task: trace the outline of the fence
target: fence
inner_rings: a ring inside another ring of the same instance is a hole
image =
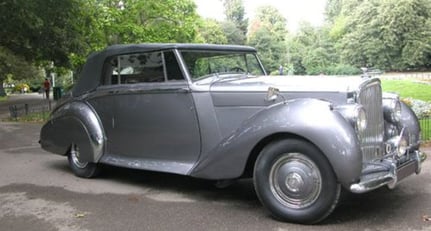
[[[15,120],[19,117],[25,116],[34,113],[46,113],[48,114],[51,110],[52,106],[50,101],[45,104],[39,104],[35,105],[23,104],[10,105],[9,108],[10,115],[11,119],[15,119]]]
[[[423,142],[424,141],[430,141],[431,139],[431,118],[430,116],[426,116],[419,119],[421,130],[421,134]]]

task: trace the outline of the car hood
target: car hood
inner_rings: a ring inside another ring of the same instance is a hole
[[[359,90],[360,85],[369,80],[369,78],[353,77],[343,77],[321,76],[259,76],[261,77],[237,78],[232,78],[220,79],[211,84],[210,89],[212,92],[225,91],[241,91],[254,92],[267,91],[269,86],[277,88],[282,92],[349,92]]]

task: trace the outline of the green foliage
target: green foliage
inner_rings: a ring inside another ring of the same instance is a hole
[[[315,28],[306,24],[301,24],[297,33],[289,36],[287,44],[288,59],[287,64],[293,66],[296,74],[339,74],[358,73],[358,67],[374,67],[385,71],[394,70],[400,71],[417,69],[422,70],[431,68],[431,1],[425,0],[328,0],[326,7],[326,18],[327,24],[322,27]]]
[[[30,90],[30,86],[28,84],[24,83],[20,83],[16,85],[15,84],[14,90],[13,88],[14,92],[20,92],[24,93],[25,92],[29,92]]]
[[[286,20],[277,8],[270,6],[264,6],[257,9],[256,15],[257,15],[250,26],[247,44],[254,47],[259,51],[260,57],[267,71],[271,72],[278,69],[281,64],[286,63],[287,57],[287,49],[285,41],[287,35]]]
[[[225,9],[226,20],[223,24],[223,29],[226,35],[229,44],[236,44],[241,45],[245,44],[248,24],[248,19],[245,18],[245,11],[244,6],[242,0],[223,0],[223,4]]]
[[[65,0],[61,1],[51,0],[35,0],[31,1],[23,0],[10,0],[8,1],[3,1],[0,10],[0,26],[2,29],[0,32],[0,45],[7,48],[15,54],[30,61],[37,61],[50,60],[54,61],[56,65],[63,66],[70,66],[68,55],[72,52],[80,53],[84,44],[84,38],[81,32],[81,23],[86,19],[82,13],[85,11],[81,0]]]
[[[3,88],[3,82],[5,81],[10,84],[15,83],[13,80],[17,80],[30,79],[36,78],[41,75],[41,71],[37,68],[31,63],[26,60],[22,57],[13,53],[13,52],[6,48],[0,46],[0,96],[4,96],[7,94]]]
[[[104,34],[106,44],[154,42],[191,42],[195,40],[197,29],[198,16],[196,12],[196,4],[191,0],[175,0],[153,1],[127,0],[123,1],[124,5],[118,5],[118,1],[106,0],[99,0],[99,12],[96,13],[101,16],[102,20],[100,20],[98,26]]]
[[[306,23],[301,24],[297,33],[287,33],[286,20],[277,8],[266,6],[258,8],[254,19],[247,20],[243,0],[222,0],[225,10],[226,20],[220,22],[213,20],[203,20],[196,14],[196,5],[193,0],[175,0],[153,1],[131,0],[32,0],[8,0],[0,3],[0,38],[0,82],[9,74],[17,81],[24,80],[32,87],[39,84],[41,76],[40,68],[46,68],[47,75],[55,71],[62,82],[71,80],[59,67],[76,70],[83,64],[90,53],[102,49],[108,45],[120,43],[165,42],[199,42],[225,44],[247,44],[257,48],[264,64],[269,71],[275,73],[280,65],[284,66],[285,73],[292,71],[296,74],[356,74],[359,67],[367,66],[387,70],[431,69],[431,1],[424,0],[328,0],[326,8],[326,26],[314,27]],[[4,89],[0,84],[0,95],[4,95]],[[54,69],[48,68],[53,61]]]
[[[414,67],[430,67],[431,47],[431,26],[430,28],[431,7],[429,1],[423,0],[387,0],[383,1],[375,0],[365,0],[360,4],[351,8],[346,8],[341,11],[340,20],[341,22],[345,16],[346,20],[344,26],[335,24],[338,28],[333,30],[337,37],[342,37],[338,43],[338,48],[342,60],[356,66],[371,66],[387,70],[402,70]],[[337,33],[337,31],[345,32],[345,34]],[[350,0],[351,3],[356,1]]]
[[[205,19],[200,23],[198,31],[199,32],[198,36],[202,39],[200,42],[214,44],[227,44],[228,42],[227,38],[225,34],[222,29],[221,23],[213,19]]]
[[[17,55],[13,52],[7,48],[0,46],[0,82],[2,82],[7,75],[11,75],[15,79],[22,79],[38,75],[39,71],[34,65],[26,60],[21,56]]]
[[[324,73],[327,75],[357,75],[362,73],[362,72],[359,68],[346,64],[334,64],[336,65],[329,66],[324,69],[323,73]]]
[[[326,5],[325,10],[326,20],[332,22],[339,16],[342,9],[342,4],[343,0],[328,0]]]
[[[329,34],[330,33],[329,29],[324,27],[320,28],[314,27],[307,23],[301,23],[298,32],[294,35],[289,37],[287,45],[289,53],[289,61],[293,66],[295,70],[295,74],[307,74],[311,75],[322,74],[329,74],[328,69],[330,66],[332,71],[333,66],[338,66],[337,62],[338,58],[335,51],[334,43]]]

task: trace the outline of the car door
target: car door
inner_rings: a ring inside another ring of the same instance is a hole
[[[89,101],[98,113],[104,127],[107,140],[106,153],[127,160],[132,164],[144,161],[158,163],[167,162],[192,165],[197,159],[200,153],[200,136],[198,122],[194,104],[187,82],[183,76],[174,53],[172,51],[164,52],[157,51],[144,53],[123,55],[110,58],[105,65],[103,86],[99,87],[95,94]]]

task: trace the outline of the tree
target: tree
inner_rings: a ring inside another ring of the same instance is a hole
[[[114,0],[100,0],[101,4],[101,15],[103,20],[100,21],[100,29],[104,32],[107,44],[126,43],[159,42],[191,42],[195,40],[197,34],[198,22],[199,17],[196,12],[196,4],[191,0],[175,0],[153,1],[129,0],[118,1]]]
[[[342,60],[356,66],[372,66],[387,70],[404,70],[408,68],[431,67],[431,42],[430,38],[431,32],[430,22],[431,12],[430,2],[425,0],[387,0],[383,1],[373,0],[349,0],[344,1],[341,12],[334,21],[337,28],[332,30],[334,37],[340,38],[337,45]]]
[[[224,32],[223,31],[221,23],[213,19],[204,19],[200,25],[199,28],[199,36],[202,37],[202,42],[206,43],[223,44],[227,44],[228,40]]]
[[[264,6],[257,9],[256,16],[251,23],[248,35],[248,44],[257,48],[264,65],[270,72],[273,71],[278,70],[279,66],[287,62],[287,52],[285,40],[287,35],[286,20],[276,8],[271,6]]]
[[[4,80],[7,76],[12,77],[15,79],[23,79],[39,75],[39,71],[37,68],[22,57],[16,55],[8,49],[0,46],[0,71],[1,75],[0,76],[0,96],[4,96],[6,95],[2,84]]]
[[[223,0],[223,4],[225,9],[226,20],[223,24],[223,28],[228,39],[228,43],[233,44],[245,44],[248,24],[248,19],[245,18],[245,11],[244,6],[242,0]]]
[[[78,0],[65,0],[61,1],[51,0],[36,0],[32,1],[20,0],[10,0],[1,2],[0,13],[0,26],[2,29],[0,32],[0,45],[7,48],[15,54],[31,62],[36,61],[50,60],[59,66],[70,66],[68,55],[71,53],[82,53],[84,37],[80,30],[83,21],[87,19],[82,12],[85,12],[84,6],[82,2]]]
[[[326,4],[325,9],[326,20],[330,22],[334,22],[334,21],[340,14],[341,13],[343,0],[328,0]]]

